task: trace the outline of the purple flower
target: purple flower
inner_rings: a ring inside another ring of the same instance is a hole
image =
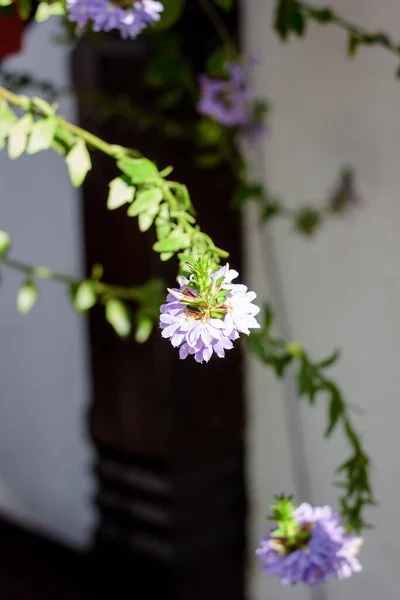
[[[256,296],[255,292],[248,292],[246,286],[231,283],[238,275],[237,271],[231,270],[226,266],[209,275],[210,279],[210,288],[215,289],[215,293],[221,290],[227,290],[221,305],[217,307],[203,303],[196,305],[196,300],[200,298],[199,293],[190,286],[190,281],[185,278],[179,278],[180,289],[170,289],[166,304],[161,306],[160,325],[163,337],[169,340],[174,347],[179,347],[179,353],[181,360],[192,354],[197,362],[208,362],[214,353],[222,359],[225,355],[225,351],[233,347],[232,341],[236,340],[241,333],[249,334],[251,328],[258,328],[259,325],[254,317],[259,312],[259,308],[252,303]]]
[[[225,80],[219,79],[212,79],[205,75],[200,75],[199,80],[201,91],[201,96],[197,108],[200,114],[214,118],[220,124],[227,127],[244,126],[248,126],[251,121],[248,104],[250,99],[250,94],[245,81],[244,70],[241,64],[237,63],[233,63],[228,66],[229,79]]]
[[[153,0],[134,0],[130,6],[123,6],[108,0],[67,0],[67,4],[68,20],[76,22],[80,31],[90,22],[94,32],[104,31],[107,32],[114,29],[119,30],[123,38],[134,38],[146,27],[150,24],[160,19],[160,14],[163,10],[163,3]]]
[[[328,506],[315,508],[304,502],[297,508],[292,513],[297,523],[301,525],[300,530],[300,537],[294,542],[285,538],[274,536],[275,527],[270,530],[263,539],[260,547],[255,553],[261,558],[262,568],[271,574],[280,577],[282,585],[294,585],[298,583],[303,583],[311,587],[315,587],[324,583],[329,576],[341,579],[350,577],[354,573],[362,569],[357,557],[362,539],[352,534],[348,534],[340,523],[340,517]]]

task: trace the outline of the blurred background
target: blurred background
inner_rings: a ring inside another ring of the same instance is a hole
[[[316,202],[326,195],[335,167],[346,162],[355,168],[362,204],[345,219],[330,223],[311,241],[295,235],[284,222],[261,229],[252,206],[240,216],[229,208],[229,178],[220,177],[217,184],[192,166],[184,146],[159,141],[156,136],[134,132],[117,120],[98,125],[87,107],[68,97],[60,101],[60,113],[112,141],[138,148],[164,165],[177,164],[176,178],[189,184],[202,226],[233,253],[233,266],[244,265],[245,282],[276,307],[283,336],[300,340],[315,359],[339,347],[344,352],[334,374],[344,390],[373,461],[373,483],[380,505],[368,515],[376,528],[366,535],[362,556],[364,571],[347,582],[332,583],[322,590],[286,589],[260,571],[253,553],[267,527],[266,514],[276,492],[294,493],[296,501],[335,505],[337,491],[332,484],[332,472],[348,452],[339,431],[328,443],[322,440],[327,415],[323,402],[313,410],[298,403],[293,382],[278,383],[267,369],[236,350],[226,360],[203,365],[179,363],[174,351],[155,335],[143,348],[117,339],[96,310],[88,322],[73,312],[63,289],[52,283],[42,284],[40,302],[26,318],[17,313],[14,300],[21,279],[12,273],[2,272],[0,334],[3,344],[0,353],[0,564],[0,582],[6,598],[98,598],[106,595],[189,599],[316,600],[394,600],[399,585],[397,528],[394,522],[400,485],[400,468],[397,461],[399,303],[400,279],[398,272],[400,203],[397,147],[400,136],[400,85],[393,79],[396,59],[376,48],[363,49],[353,62],[344,57],[345,36],[337,29],[312,27],[306,38],[282,45],[270,29],[273,0],[246,0],[231,27],[239,28],[245,50],[260,60],[252,80],[258,95],[269,97],[273,110],[266,137],[248,152],[255,174],[283,195],[288,203]],[[82,193],[71,188],[64,163],[51,152],[12,161],[0,154],[0,176],[2,183],[1,226],[13,236],[15,257],[69,273],[84,274],[93,262],[103,262],[108,279],[127,284],[142,283],[152,273],[174,278],[174,269],[163,270],[151,252],[151,241],[118,214],[106,214],[106,186],[113,169],[98,156]],[[6,62],[9,69],[30,71],[63,87],[77,82],[81,88],[125,95],[144,105],[150,100],[141,87],[140,76],[147,45],[113,42],[96,48],[81,42],[77,48],[51,43],[60,28],[55,18],[28,30],[23,51]],[[395,0],[331,0],[331,5],[359,25],[397,35],[400,21],[400,8]],[[202,56],[198,38],[192,49],[194,58]]]

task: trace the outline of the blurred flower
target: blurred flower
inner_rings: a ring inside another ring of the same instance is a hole
[[[163,10],[163,3],[153,0],[135,0],[131,3],[121,4],[107,0],[67,0],[67,15],[69,20],[77,23],[78,31],[82,31],[90,21],[93,31],[97,32],[102,31],[107,32],[114,29],[119,30],[123,38],[135,38],[144,28],[160,19],[160,14]]]
[[[200,90],[200,99],[197,106],[198,113],[212,118],[225,127],[240,127],[242,136],[254,139],[260,135],[263,131],[261,116],[263,112],[259,115],[260,119],[256,118],[259,112],[258,108],[262,103],[252,103],[252,96],[245,79],[245,69],[241,63],[230,63],[226,69],[229,79],[223,79],[211,78],[204,74],[199,76]]]
[[[179,353],[181,360],[192,354],[195,360],[200,363],[209,361],[213,353],[221,358],[225,357],[225,351],[233,347],[232,341],[238,338],[241,333],[249,334],[251,328],[258,328],[259,325],[254,317],[259,312],[259,308],[252,303],[256,296],[255,292],[248,292],[247,286],[230,283],[238,276],[237,271],[231,270],[227,265],[213,272],[196,272],[196,267],[189,280],[183,277],[179,279],[180,288],[176,289],[170,289],[166,304],[161,306],[160,326],[162,330],[162,337],[170,339],[172,345],[180,348]]]
[[[324,583],[329,576],[341,579],[350,577],[354,573],[362,569],[357,557],[362,539],[352,534],[346,533],[344,527],[340,525],[340,518],[329,506],[321,507],[313,507],[305,502],[296,508],[292,505],[289,513],[267,533],[256,553],[262,561],[262,569],[280,578],[282,585],[293,585],[301,582],[313,588]]]

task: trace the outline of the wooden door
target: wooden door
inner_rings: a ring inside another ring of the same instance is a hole
[[[156,331],[145,345],[116,338],[99,307],[90,314],[90,335],[93,397],[89,418],[90,433],[97,450],[95,469],[98,479],[97,507],[99,519],[94,548],[98,575],[104,590],[119,594],[112,597],[152,598],[157,593],[170,600],[240,600],[244,599],[245,519],[244,453],[244,412],[241,357],[239,348],[229,352],[225,360],[215,359],[205,366],[190,360],[180,361],[176,350]],[[93,111],[83,102],[80,106],[80,123],[111,142],[136,148],[163,167],[175,165],[174,178],[188,185],[202,226],[220,246],[231,250],[231,264],[240,268],[240,216],[231,209],[232,184],[229,174],[223,171],[202,171],[193,167],[193,150],[187,143],[166,141],[158,132],[140,133],[134,125],[116,117],[102,124],[93,119]],[[108,182],[118,173],[111,159],[96,153],[91,172],[83,189],[84,235],[87,269],[97,262],[104,266],[104,280],[129,285],[144,283],[149,276],[159,275],[174,285],[177,263],[162,264],[152,249],[153,233],[139,233],[135,220],[127,218],[125,210],[111,212],[106,209]],[[127,98],[136,105],[149,108],[155,97],[142,86],[142,75],[149,48],[145,39],[134,43],[113,40],[97,48],[87,42],[81,42],[73,56],[73,76],[78,88]],[[201,38],[213,42],[205,21],[192,12],[186,19],[187,41],[193,40],[193,59],[199,61],[202,51]]]

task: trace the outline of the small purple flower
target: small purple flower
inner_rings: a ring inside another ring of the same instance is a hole
[[[249,92],[245,82],[243,67],[238,63],[233,63],[227,68],[230,78],[227,80],[212,79],[205,75],[200,75],[199,80],[201,91],[201,96],[197,108],[199,113],[214,118],[217,122],[226,127],[247,126],[249,122],[248,102],[250,98]]]
[[[260,548],[256,551],[256,555],[261,559],[261,567],[272,575],[279,576],[283,585],[294,585],[301,582],[311,587],[316,587],[324,583],[329,576],[341,579],[350,577],[353,573],[358,572],[362,569],[357,556],[362,539],[352,534],[348,534],[340,523],[340,517],[328,506],[315,508],[304,502],[292,512],[296,522],[301,525],[300,532],[303,537],[294,542],[274,535],[275,527],[270,530],[262,540]]]
[[[196,301],[199,297],[199,293],[190,287],[190,281],[183,277],[179,279],[180,289],[170,289],[166,304],[161,306],[160,325],[162,332],[162,337],[169,339],[172,345],[179,348],[179,353],[181,360],[192,354],[197,362],[208,362],[214,353],[222,359],[225,355],[225,351],[233,347],[232,341],[236,340],[241,333],[249,334],[251,328],[258,328],[259,325],[254,317],[259,312],[259,308],[252,303],[256,296],[255,292],[248,292],[246,286],[231,283],[238,275],[237,271],[231,270],[226,266],[209,275],[210,279],[210,287],[219,290],[226,290],[225,298],[219,307],[208,306],[202,302],[201,307],[196,307]],[[215,313],[219,318],[211,316]]]
[[[90,22],[94,32],[104,31],[107,32],[114,29],[119,30],[123,38],[135,38],[144,28],[160,19],[160,14],[163,10],[163,4],[155,0],[134,0],[129,4],[120,4],[106,0],[67,0],[67,15],[69,20],[76,23],[80,32]]]

